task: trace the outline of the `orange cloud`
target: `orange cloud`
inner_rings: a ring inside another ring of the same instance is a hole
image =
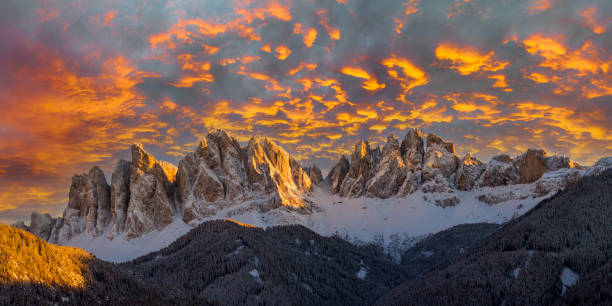
[[[561,36],[555,37],[548,36],[541,34],[533,34],[522,41],[526,51],[531,54],[539,56],[541,60],[538,67],[546,69],[540,73],[536,73],[529,71],[525,71],[525,77],[533,80],[539,83],[546,82],[553,82],[558,86],[557,93],[562,93],[568,91],[583,90],[582,95],[586,97],[596,97],[604,95],[608,92],[607,88],[612,87],[612,84],[607,76],[612,66],[612,59],[607,54],[606,50],[597,48],[589,39],[579,48],[572,51],[567,48],[563,42],[565,38]],[[577,88],[574,86],[580,80],[584,80],[590,85]]]
[[[322,9],[318,11],[317,12],[317,16],[318,14],[320,20],[320,24],[325,28],[331,40],[339,40],[341,35],[340,34],[340,30],[337,28],[331,27],[328,22],[327,11],[326,9]]]
[[[112,22],[114,18],[117,13],[118,12],[113,11],[109,11],[105,16],[104,21],[104,26],[108,26],[112,25]]]
[[[550,0],[533,0],[529,6],[528,9],[529,14],[533,14],[532,15],[541,13],[541,12],[549,10],[552,6],[552,1]]]
[[[507,67],[510,63],[506,61],[500,61],[495,59],[495,53],[492,51],[488,53],[484,54],[471,47],[464,47],[458,46],[448,43],[442,43],[437,46],[435,52],[436,58],[448,64],[449,67],[458,71],[463,75],[469,75],[478,71],[490,71],[492,72],[501,70]]]
[[[489,75],[488,78],[496,80],[495,81],[495,82],[492,86],[495,88],[501,88],[502,91],[512,91],[512,90],[509,86],[506,80],[506,76],[502,74],[497,74],[493,75]]]
[[[362,85],[363,88],[369,91],[377,91],[385,88],[387,86],[383,83],[379,83],[376,77],[370,75],[368,72],[361,68],[357,67],[352,67],[348,66],[341,69],[341,73],[358,78],[365,79]]]
[[[390,57],[384,59],[381,63],[382,65],[387,67],[388,75],[399,82],[405,93],[411,92],[412,88],[427,84],[429,80],[427,73],[415,65],[407,59],[392,54]]]
[[[292,51],[287,46],[283,45],[280,45],[275,48],[275,50],[277,59],[281,60],[285,60],[290,55]]]
[[[606,32],[607,31],[606,27],[600,24],[595,17],[596,8],[595,6],[591,6],[590,8],[582,12],[581,16],[582,16],[586,25],[592,29],[593,33],[598,34],[602,34]]]

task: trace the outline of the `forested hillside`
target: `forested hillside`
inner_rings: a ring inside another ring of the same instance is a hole
[[[608,285],[612,271],[610,261],[612,257],[612,229],[612,170],[608,170],[597,176],[587,177],[549,199],[541,202],[527,214],[507,224],[477,247],[459,257],[455,260],[393,290],[378,301],[379,305],[518,305],[581,304],[610,304],[612,288]]]
[[[52,305],[57,304],[90,305],[94,304],[115,305],[141,304],[154,305],[173,305],[206,304],[206,301],[183,291],[161,286],[137,278],[112,264],[101,261],[80,249],[50,244],[23,230],[0,224],[0,305]]]
[[[391,258],[382,253],[382,249],[374,246],[357,247],[341,239],[323,237],[302,226],[281,226],[265,229],[248,227],[229,221],[211,221],[201,225],[166,248],[135,260],[123,266],[139,273],[145,277],[176,285],[223,304],[256,304],[261,303],[275,305],[295,304],[322,305],[357,305],[370,304],[383,294],[406,279],[406,274],[403,267],[392,262]]]

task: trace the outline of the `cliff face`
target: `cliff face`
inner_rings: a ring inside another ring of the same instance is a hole
[[[47,215],[33,214],[30,231],[50,242],[64,243],[85,231],[95,237],[107,231],[109,238],[125,233],[128,238],[138,237],[155,230],[161,230],[178,218],[188,223],[198,218],[214,215],[220,210],[237,203],[250,203],[247,209],[265,211],[284,206],[294,209],[304,209],[308,206],[303,199],[303,195],[312,189],[311,177],[318,183],[322,181],[322,174],[316,165],[306,170],[281,147],[264,138],[253,138],[244,148],[233,138],[221,129],[207,135],[194,152],[186,155],[176,167],[164,161],[158,161],[138,144],[131,146],[131,161],[120,160],[115,167],[109,187],[102,171],[95,166],[86,174],[75,175],[72,180],[68,204],[61,218],[52,218]]]
[[[113,171],[110,186],[99,168],[94,166],[88,173],[73,175],[68,204],[61,218],[53,218],[47,215],[33,214],[30,231],[48,241],[63,244],[83,233],[96,237],[105,233],[109,239],[122,234],[131,239],[157,230],[161,231],[178,219],[193,226],[206,219],[224,218],[253,213],[270,213],[275,222],[286,224],[296,223],[299,217],[293,213],[309,214],[313,211],[324,212],[318,205],[311,205],[307,197],[313,186],[321,184],[332,194],[350,198],[363,196],[373,198],[407,197],[418,191],[423,193],[422,200],[444,208],[461,204],[461,196],[456,192],[473,191],[475,199],[490,205],[531,197],[536,198],[561,190],[581,177],[612,166],[612,161],[604,158],[593,167],[581,167],[566,157],[548,156],[545,151],[531,149],[513,159],[504,154],[493,157],[490,162],[484,163],[469,154],[460,159],[453,144],[434,134],[423,135],[419,129],[409,129],[401,140],[391,134],[383,146],[374,148],[366,141],[356,143],[350,160],[343,155],[324,180],[317,165],[304,168],[281,147],[265,138],[252,138],[244,147],[222,129],[209,133],[193,152],[181,159],[177,167],[163,161],[159,161],[137,144],[131,146],[131,161],[120,160]],[[529,184],[524,188],[503,188],[516,184]],[[288,208],[289,212],[281,217],[278,208]]]
[[[388,137],[382,149],[378,148],[372,149],[367,141],[358,142],[349,160],[343,156],[331,170],[326,180],[329,182],[330,192],[345,197],[358,197],[363,195],[374,198],[402,197],[420,190],[426,194],[437,194],[435,204],[445,207],[458,204],[460,200],[452,195],[454,190],[468,191],[490,187],[537,183],[531,192],[533,196],[541,196],[553,190],[558,190],[577,179],[580,175],[571,171],[564,172],[562,178],[544,175],[556,171],[575,168],[577,164],[566,157],[550,156],[543,150],[530,149],[513,159],[507,155],[497,155],[487,165],[469,154],[460,159],[456,152],[454,144],[434,134],[422,135],[419,129],[409,129],[401,142],[393,135]],[[481,198],[488,203],[503,201],[508,199],[493,199],[486,195]]]

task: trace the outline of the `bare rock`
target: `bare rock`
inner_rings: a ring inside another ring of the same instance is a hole
[[[527,151],[516,158],[514,162],[514,165],[517,169],[519,173],[519,183],[530,183],[535,181],[539,179],[548,169],[546,158],[547,153],[543,150],[528,149]]]
[[[13,226],[13,227],[24,230],[24,231],[28,231],[29,232],[30,230],[28,226],[26,225],[25,225],[24,221],[19,221],[11,226]]]
[[[168,163],[162,162],[158,162],[138,144],[134,144],[131,148],[132,158],[130,170],[130,179],[129,183],[130,191],[130,197],[127,211],[126,222],[126,231],[129,238],[138,237],[154,230],[160,230],[173,221],[175,214],[175,209],[169,192],[171,184],[174,180],[177,172],[175,167]]]
[[[546,165],[549,170],[553,171],[565,168],[574,168],[578,166],[580,166],[579,165],[568,157],[564,156],[552,155],[554,156],[549,156],[545,158]]]
[[[176,189],[178,202],[182,204],[182,213],[183,221],[188,222],[200,216],[208,216],[214,214],[218,208],[223,207],[226,194],[225,188],[221,180],[217,174],[226,175],[221,163],[222,157],[218,155],[219,147],[213,142],[213,147],[209,147],[208,143],[205,138],[198,147],[195,153],[188,154],[180,161],[176,177]],[[215,171],[210,167],[214,167]]]
[[[340,188],[344,179],[350,168],[350,164],[347,158],[343,155],[340,159],[331,169],[326,179],[329,183],[330,187],[330,192],[335,194],[340,192]]]
[[[111,182],[111,196],[110,204],[112,229],[110,235],[113,235],[125,231],[125,226],[127,213],[130,196],[130,187],[129,183],[130,179],[130,170],[131,166],[130,162],[123,160],[119,160],[112,175]]]
[[[455,185],[457,189],[467,191],[472,190],[475,185],[482,174],[485,171],[486,167],[481,161],[476,158],[472,157],[471,153],[467,153],[462,159],[456,172],[455,177]]]
[[[56,219],[55,217],[55,222],[50,234],[50,235],[47,241],[51,243],[56,243],[56,245],[59,241],[59,238],[60,232],[64,225],[64,219],[61,217],[57,217]]]
[[[425,181],[433,179],[439,172],[443,177],[448,178],[455,172],[460,162],[460,161],[455,151],[454,145],[441,139],[439,136],[432,134],[427,134],[427,148],[424,156],[423,169],[423,180]]]
[[[246,171],[244,152],[237,141],[223,130],[217,130],[206,135],[206,144],[196,153],[204,158],[207,166],[214,172],[224,187],[226,200],[246,200],[245,196],[249,195],[249,188],[247,182],[247,169]]]
[[[409,129],[401,143],[400,149],[401,155],[405,165],[408,170],[417,171],[422,169],[423,159],[425,154],[423,137],[420,130],[416,128]]]
[[[352,155],[348,173],[344,179],[340,188],[340,195],[346,197],[358,197],[364,195],[366,188],[366,184],[370,178],[372,178],[375,174],[378,155],[377,151],[371,149],[367,141],[360,141],[355,145],[355,149]]]
[[[73,175],[69,196],[69,200],[68,205],[63,214],[64,224],[59,233],[59,239],[64,242],[85,231],[89,233],[97,234],[101,233],[110,222],[110,188],[105,179],[103,172],[97,167],[93,167],[88,174]]]
[[[440,199],[436,199],[435,201],[435,205],[444,208],[452,206],[455,206],[460,203],[460,199],[455,196],[453,196],[449,198]]]
[[[493,205],[512,200],[523,199],[527,199],[528,195],[518,192],[511,190],[506,191],[499,193],[487,193],[481,194],[475,197],[478,200],[489,205]]]
[[[104,174],[98,167],[94,167],[89,171],[88,175],[92,182],[95,189],[94,193],[97,197],[97,210],[91,210],[88,215],[88,221],[91,216],[91,212],[94,211],[96,220],[94,221],[95,226],[95,230],[96,234],[100,234],[107,228],[111,221],[110,198],[110,187],[107,182]]]
[[[321,171],[317,166],[318,165],[314,164],[312,166],[305,168],[305,170],[309,177],[312,184],[313,185],[319,185],[323,180],[322,172]]]
[[[407,172],[407,168],[402,158],[398,139],[393,134],[387,138],[387,141],[383,148],[381,160],[377,167],[377,171],[373,178],[369,182],[366,191],[366,195],[370,197],[384,198],[388,198],[396,194],[402,186],[406,178]]]
[[[569,169],[561,169],[556,171],[552,171],[544,174],[533,186],[531,190],[532,196],[535,198],[555,193],[565,189],[568,185],[577,183],[581,176],[580,171],[574,168]]]
[[[519,181],[519,174],[517,170],[512,162],[512,160],[509,156],[504,154],[505,155],[500,155],[494,156],[488,164],[479,181],[478,186],[488,186],[492,187],[499,186],[514,184]]]
[[[310,178],[297,162],[283,149],[279,146],[265,138],[263,139],[258,139],[252,138],[247,147],[247,161],[249,182],[252,186],[253,191],[257,192],[262,204],[261,208],[265,211],[282,206],[297,208],[302,208],[307,206],[302,198],[302,194],[311,190],[311,185]]]
[[[36,212],[32,212],[31,217],[31,221],[29,229],[30,232],[46,241],[49,239],[52,230],[55,224],[56,220],[48,214],[40,214]]]

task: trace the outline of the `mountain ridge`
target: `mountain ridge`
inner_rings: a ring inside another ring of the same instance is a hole
[[[170,242],[170,236],[185,233],[186,225],[194,226],[206,220],[229,218],[247,214],[267,224],[301,224],[331,232],[318,224],[322,218],[313,216],[328,213],[333,207],[324,208],[331,199],[323,194],[349,199],[361,197],[384,200],[393,198],[411,203],[418,201],[444,209],[462,206],[462,201],[476,201],[491,206],[507,203],[517,203],[517,210],[525,211],[536,203],[535,199],[547,196],[575,182],[582,176],[599,173],[612,165],[612,159],[604,158],[592,167],[584,167],[563,156],[548,156],[544,150],[530,149],[514,158],[503,154],[496,156],[486,164],[469,154],[460,159],[453,144],[434,134],[423,135],[419,129],[409,129],[401,141],[391,134],[383,147],[371,148],[367,141],[359,141],[349,159],[343,155],[324,179],[318,166],[303,167],[283,148],[264,137],[253,137],[244,147],[223,130],[212,131],[204,138],[193,153],[188,153],[176,166],[156,159],[137,143],[131,146],[132,161],[118,160],[109,185],[99,167],[95,166],[87,173],[75,175],[72,180],[68,204],[62,217],[55,218],[33,212],[30,228],[20,223],[21,228],[27,229],[50,242],[68,244],[81,235],[88,235],[94,239],[103,236],[110,240],[120,237],[130,240],[155,232],[164,233],[166,243]],[[489,218],[467,222],[492,222]],[[519,201],[527,201],[525,210]],[[458,220],[448,225],[464,223]]]

